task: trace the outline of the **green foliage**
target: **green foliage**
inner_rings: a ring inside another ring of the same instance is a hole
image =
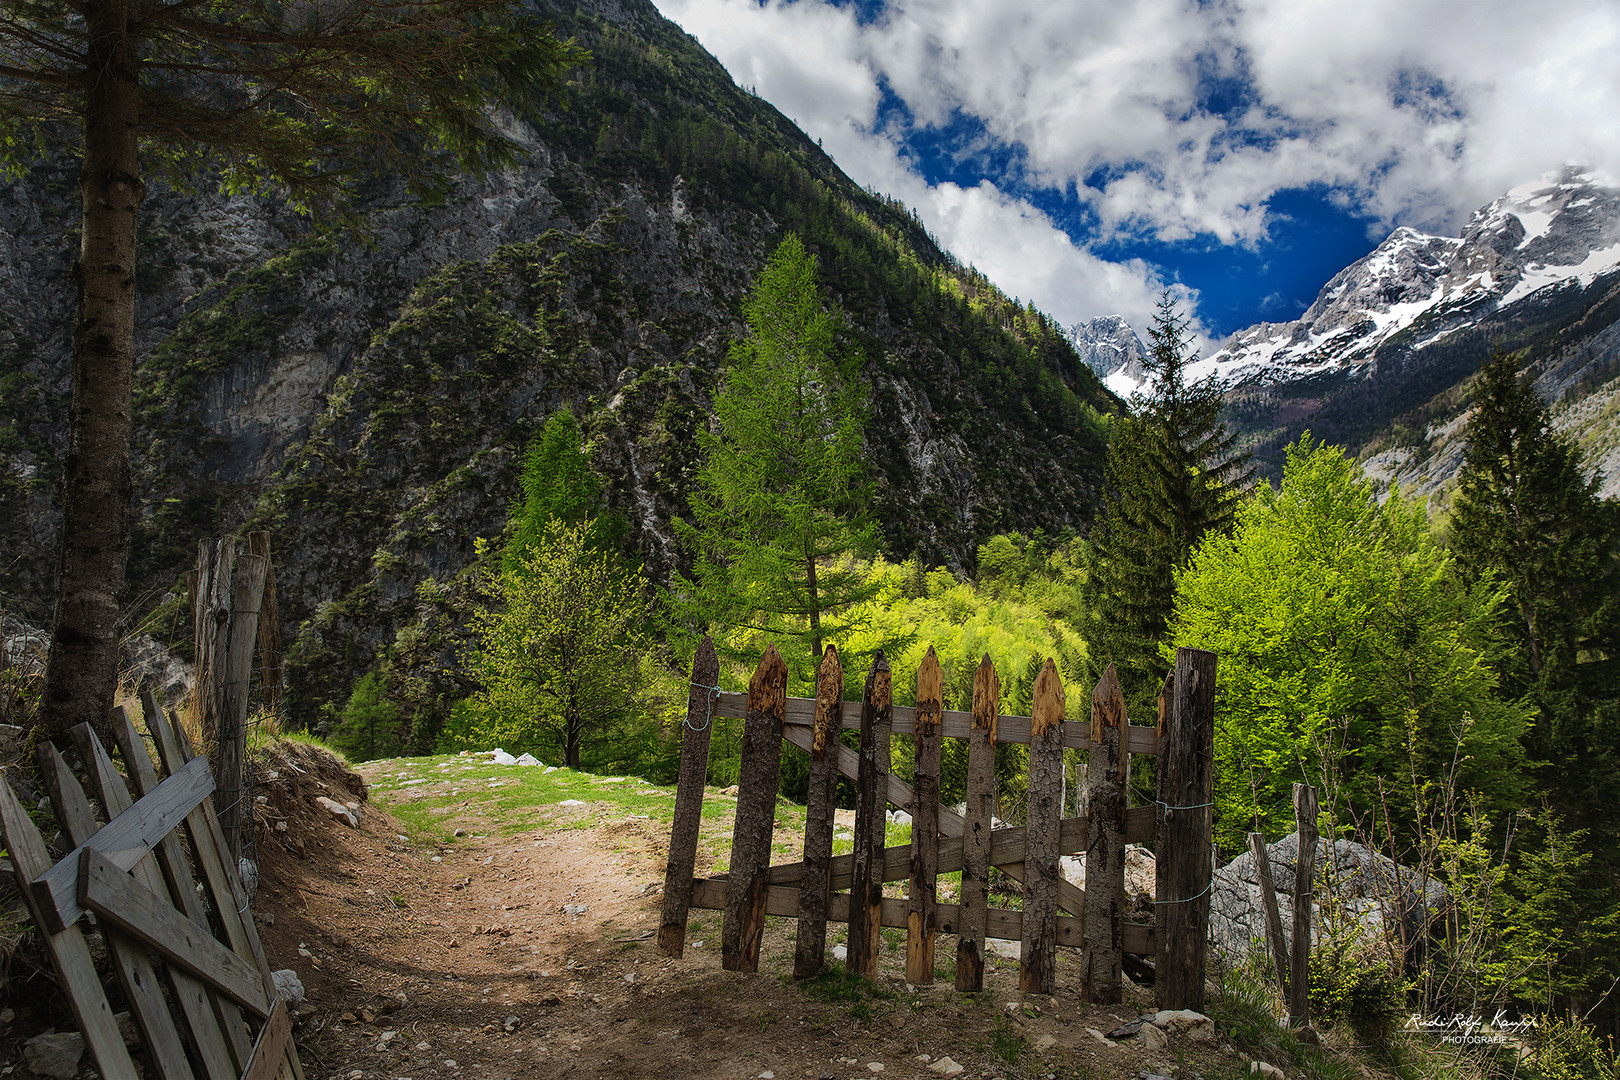
[[[1103,512],[1094,533],[1093,563],[1084,593],[1087,642],[1098,665],[1114,663],[1132,713],[1143,714],[1156,694],[1165,671],[1160,656],[1174,602],[1174,579],[1205,535],[1227,531],[1250,473],[1246,454],[1236,452],[1220,416],[1221,394],[1212,381],[1190,385],[1185,372],[1196,357],[1190,354],[1186,318],[1178,315],[1167,291],[1150,332],[1152,347],[1145,365],[1152,380],[1152,397],[1133,401],[1135,414],[1114,420],[1109,447]]]
[[[351,761],[357,762],[397,756],[404,752],[400,711],[397,705],[388,699],[383,681],[376,672],[368,672],[357,681],[329,736],[329,741]]]
[[[466,659],[482,686],[468,708],[471,716],[456,716],[457,723],[467,723],[486,744],[499,744],[510,751],[541,750],[577,768],[586,749],[596,761],[620,759],[633,748],[615,742],[634,723],[660,714],[650,697],[643,667],[647,645],[642,630],[649,609],[645,583],[640,571],[627,568],[615,557],[592,548],[590,524],[552,524],[514,572],[501,575],[490,605],[476,613],[473,621],[481,643]]]
[[[823,641],[843,640],[853,628],[848,612],[872,593],[848,557],[870,551],[876,544],[876,529],[866,510],[866,478],[862,450],[865,410],[853,378],[859,355],[841,343],[841,317],[828,307],[817,281],[817,261],[791,233],[776,249],[743,307],[748,333],[733,345],[724,383],[713,402],[717,430],[698,433],[706,456],[691,503],[695,523],[678,529],[694,553],[693,577],[677,580],[670,598],[679,618],[696,630],[716,630],[716,642],[733,655],[756,656],[766,641],[775,641],[794,674],[804,679],[821,657]]]
[[[1387,1043],[1397,1024],[1405,999],[1400,985],[1392,975],[1387,962],[1352,937],[1321,942],[1311,953],[1309,959],[1309,1004],[1311,1017],[1327,1024],[1348,1023],[1363,1041],[1375,1044]]]
[[[1602,1038],[1586,1023],[1548,1016],[1538,1019],[1534,1052],[1526,1072],[1528,1080],[1620,1080],[1620,1056],[1617,1052],[1612,1037]]]
[[[1528,695],[1538,714],[1528,747],[1541,766],[1543,786],[1556,807],[1568,813],[1595,814],[1609,828],[1620,822],[1620,759],[1614,733],[1620,729],[1620,504],[1598,499],[1595,479],[1588,479],[1577,447],[1552,432],[1547,411],[1530,384],[1519,379],[1516,356],[1501,355],[1482,368],[1474,393],[1476,409],[1467,429],[1468,444],[1453,505],[1450,541],[1464,574],[1471,579],[1501,581],[1509,594],[1499,622],[1510,647],[1497,660],[1507,692]]]
[[[594,547],[605,551],[614,547],[623,528],[622,520],[606,514],[602,502],[601,487],[583,447],[579,427],[571,410],[564,408],[552,414],[538,435],[530,442],[524,454],[521,481],[523,496],[510,515],[502,564],[504,573],[520,572],[525,555],[539,548],[548,529],[555,523],[590,525],[589,543]]]
[[[1524,709],[1498,699],[1495,675],[1487,662],[1500,595],[1488,587],[1464,587],[1452,571],[1451,560],[1431,537],[1421,510],[1396,494],[1379,505],[1371,484],[1338,448],[1312,444],[1307,437],[1289,449],[1281,493],[1263,492],[1239,511],[1232,535],[1210,534],[1178,579],[1171,644],[1212,649],[1220,655],[1215,746],[1217,834],[1226,850],[1236,850],[1253,824],[1275,836],[1290,830],[1292,782],[1317,782],[1326,759],[1334,760],[1349,813],[1367,823],[1388,811],[1403,835],[1412,836],[1423,816],[1427,790],[1457,761],[1459,790],[1483,792],[1492,807],[1514,807],[1521,793],[1519,737],[1527,724]]]

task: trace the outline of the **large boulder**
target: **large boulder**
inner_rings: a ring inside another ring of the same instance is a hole
[[[1370,940],[1382,939],[1387,929],[1405,924],[1407,942],[1419,940],[1447,903],[1447,892],[1439,882],[1357,843],[1342,839],[1330,844],[1319,840],[1316,850],[1315,887],[1312,909],[1312,941],[1326,929],[1335,932],[1348,927]],[[1253,946],[1265,942],[1265,916],[1253,853],[1244,852],[1216,872],[1212,894],[1209,927],[1210,938],[1220,950],[1235,958],[1245,957]],[[1291,906],[1298,852],[1298,834],[1292,834],[1265,848],[1281,912],[1285,940],[1292,941]]]

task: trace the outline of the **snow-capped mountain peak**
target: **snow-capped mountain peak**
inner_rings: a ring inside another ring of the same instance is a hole
[[[1575,281],[1585,286],[1598,276],[1620,268],[1620,183],[1599,173],[1571,166],[1510,191],[1473,213],[1460,237],[1429,235],[1408,227],[1397,228],[1378,248],[1331,279],[1300,319],[1286,324],[1262,323],[1239,332],[1192,369],[1194,378],[1214,376],[1226,384],[1286,381],[1339,368],[1354,368],[1369,360],[1377,346],[1402,332],[1413,332],[1412,347],[1419,350],[1490,313],[1522,301],[1545,289]]]
[[[1147,354],[1140,338],[1122,316],[1110,314],[1074,324],[1066,332],[1081,359],[1099,375],[1110,390],[1121,398],[1128,398],[1142,383],[1145,377],[1143,361]]]

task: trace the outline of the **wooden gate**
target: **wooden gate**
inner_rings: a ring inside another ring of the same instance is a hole
[[[215,785],[206,756],[193,756],[185,736],[147,693],[142,696],[146,722],[168,774],[161,782],[129,715],[120,707],[111,718],[127,774],[120,774],[88,723],[73,732],[109,822],[100,826],[84,791],[53,744],[40,744],[40,766],[61,827],[75,850],[52,866],[40,834],[6,782],[0,781],[0,827],[37,930],[50,954],[98,1073],[108,1080],[133,1080],[142,1075],[124,1044],[80,924],[93,912],[154,1071],[163,1080],[302,1079],[286,1005],[276,992],[245,895],[211,800]],[[197,889],[188,851],[204,889]]]
[[[966,991],[982,990],[985,937],[1020,940],[1020,987],[1027,992],[1052,993],[1056,946],[1082,948],[1082,994],[1091,1002],[1119,1002],[1125,956],[1158,958],[1154,983],[1161,1008],[1202,1008],[1210,881],[1214,653],[1182,648],[1160,699],[1156,726],[1130,726],[1112,665],[1093,691],[1091,723],[1065,723],[1064,688],[1050,659],[1035,680],[1031,717],[999,715],[999,678],[988,655],[975,673],[971,712],[943,710],[941,668],[931,647],[917,674],[917,707],[894,706],[890,665],[879,651],[858,704],[841,701],[844,678],[835,646],[825,650],[814,700],[786,697],[786,664],[769,646],[745,694],[719,692],[713,644],[705,639],[694,664],[665,887],[660,949],[681,956],[689,907],[723,910],[722,957],[726,969],[756,971],[766,915],[797,918],[794,975],[803,978],[822,970],[828,919],[848,923],[847,964],[857,973],[876,974],[881,926],[907,929],[906,978],[916,986],[932,983],[936,935],[957,936],[955,986]],[[740,772],[729,874],[693,878],[712,718],[743,719]],[[810,754],[811,768],[802,861],[769,866],[779,774],[779,739]],[[991,828],[996,743],[1030,745],[1027,826]],[[1128,842],[1157,842],[1155,922],[1125,919],[1124,850]],[[938,805],[942,738],[968,742],[966,813]],[[1060,793],[1064,748],[1089,750],[1087,816],[1063,819]],[[839,775],[855,780],[858,794],[852,854],[832,857],[834,795]],[[1155,804],[1127,809],[1130,754],[1158,757]],[[994,866],[1025,886],[1022,911],[988,907],[989,867]],[[913,784],[889,772],[891,735],[914,735]],[[912,815],[911,845],[885,849],[886,809],[891,805]],[[1061,877],[1060,855],[1086,852],[1085,890]],[[937,874],[961,870],[960,903],[937,902]],[[883,882],[909,880],[907,898],[884,898]],[[839,743],[839,729],[860,731],[859,752]]]

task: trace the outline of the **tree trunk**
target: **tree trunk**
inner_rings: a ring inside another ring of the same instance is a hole
[[[135,47],[128,31],[129,10],[124,0],[101,0],[82,8],[89,30],[85,116],[85,157],[80,179],[82,203],[81,252],[73,271],[78,289],[78,318],[73,341],[73,384],[69,418],[69,439],[62,483],[63,514],[51,648],[38,722],[50,738],[65,742],[73,725],[89,720],[106,741],[113,736],[107,726],[117,682],[119,622],[130,542],[131,462],[131,392],[134,357],[134,277],[137,210],[145,192],[138,175],[137,138],[138,88]]]
[[[807,557],[807,588],[810,630],[812,641],[812,654],[818,664],[823,655],[816,566],[815,557]]]

